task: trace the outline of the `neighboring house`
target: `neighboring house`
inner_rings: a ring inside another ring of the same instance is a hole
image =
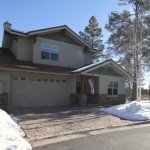
[[[17,30],[11,29],[11,24],[5,21],[4,26],[4,32],[3,36],[2,47],[0,50],[0,93],[1,97],[8,97],[8,104],[9,108],[28,107],[51,106],[78,105],[85,105],[89,103],[97,103],[102,105],[115,104],[121,103],[125,101],[125,80],[129,80],[133,78],[124,70],[112,60],[108,60],[101,63],[92,64],[92,57],[97,51],[94,50],[74,32],[69,28],[66,25],[57,27],[38,30],[27,32],[22,32]],[[93,79],[95,91],[93,95],[90,92],[90,87],[88,83],[89,78]]]

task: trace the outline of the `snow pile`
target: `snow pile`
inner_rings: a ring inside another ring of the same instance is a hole
[[[32,149],[30,144],[25,140],[21,137],[21,132],[19,131],[21,131],[20,127],[16,124],[6,112],[0,109],[0,150],[30,150]]]
[[[150,118],[150,100],[146,101],[140,102],[135,101],[131,102],[129,102],[125,104],[114,106],[106,108],[105,108],[99,109],[104,112],[118,117],[121,118],[129,120],[138,121],[149,120]]]

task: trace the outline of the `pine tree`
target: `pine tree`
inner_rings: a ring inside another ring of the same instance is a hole
[[[104,46],[102,43],[102,39],[101,39],[103,35],[102,36],[102,31],[100,27],[99,26],[99,25],[95,16],[92,16],[89,21],[89,25],[85,27],[85,28],[84,32],[80,31],[79,33],[80,37],[88,43],[92,48],[93,49],[98,50],[96,51],[100,52],[95,55],[93,55],[93,60],[97,60],[96,59],[98,60],[101,53],[103,52]]]
[[[110,16],[109,17],[109,21],[107,25],[106,23],[106,29],[111,32],[111,34],[108,40],[109,47],[107,52],[111,54],[116,54],[119,59],[120,64],[121,64],[133,75],[134,79],[133,84],[132,99],[137,99],[138,94],[138,81],[141,80],[141,66],[143,62],[143,67],[149,67],[150,58],[149,55],[149,44],[148,40],[150,35],[150,30],[148,21],[150,17],[149,15],[150,5],[150,1],[148,0],[119,0],[120,4],[123,5],[129,4],[132,5],[133,11],[129,12],[130,11],[123,11],[122,13],[116,12],[112,12]]]

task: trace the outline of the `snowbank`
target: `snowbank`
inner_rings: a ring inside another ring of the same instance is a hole
[[[138,121],[149,120],[150,118],[150,100],[146,101],[138,102],[137,101],[129,102],[125,104],[114,106],[106,108],[105,108],[99,109],[104,112],[118,117],[121,118],[129,120]]]
[[[21,131],[20,133],[21,129],[20,128],[11,118],[6,112],[0,109],[0,150],[30,150],[32,149],[30,144],[25,140],[21,137]]]

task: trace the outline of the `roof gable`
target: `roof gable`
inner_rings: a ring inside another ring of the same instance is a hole
[[[54,32],[65,32],[65,34],[69,36],[72,39],[78,43],[78,45],[83,45],[81,46],[85,47],[85,49],[95,53],[97,53],[97,51],[91,49],[93,48],[86,42],[77,34],[67,26],[65,24],[64,26],[60,26],[49,28],[42,29],[38,30],[28,31],[30,32],[24,32],[13,29],[3,29],[12,34],[23,36],[26,37],[30,36],[37,35],[47,34],[51,32],[51,33]],[[70,43],[70,40],[69,41]]]
[[[56,33],[51,33],[40,35],[38,36],[40,37],[49,39],[59,41],[66,43],[67,43],[75,45],[79,45],[77,42],[64,33],[60,32],[54,32]]]
[[[100,75],[100,73],[109,75],[113,74],[111,75],[115,76],[113,75],[117,76],[121,76],[127,79],[132,80],[133,77],[128,73],[120,66],[112,60],[107,60],[101,63],[100,62],[86,66],[73,71],[71,72],[75,74],[82,74],[82,75],[86,74],[84,75],[89,74],[94,75],[94,71],[96,75]]]
[[[122,77],[122,75],[121,75],[117,72],[114,70],[113,69],[113,68],[106,64],[106,65],[100,67],[91,71],[87,72],[87,73],[99,75],[104,75],[115,76]]]

